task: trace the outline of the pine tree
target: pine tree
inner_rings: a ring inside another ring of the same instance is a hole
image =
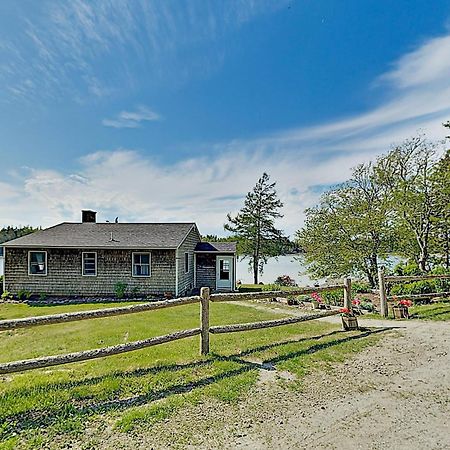
[[[234,218],[229,213],[227,216],[228,222],[224,226],[225,230],[233,233],[234,237],[238,242],[238,251],[240,255],[250,258],[249,264],[253,272],[254,283],[258,285],[258,275],[263,273],[264,266],[267,262],[268,258],[278,256],[283,253],[287,240],[282,231],[275,227],[275,219],[283,217],[279,210],[284,206],[278,197],[275,187],[276,183],[270,183],[270,176],[264,172],[262,176],[258,181],[252,191],[247,194],[243,207]]]

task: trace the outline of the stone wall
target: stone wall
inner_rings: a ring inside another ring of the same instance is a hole
[[[34,250],[47,250],[47,276],[28,275],[28,249],[7,248],[5,258],[5,288],[16,295],[19,290],[25,290],[35,294],[67,296],[83,295],[96,296],[115,296],[115,284],[120,281],[127,284],[127,292],[142,296],[153,295],[161,295],[168,291],[175,293],[175,250],[151,250],[151,277],[132,277],[132,253],[147,250],[104,250],[62,249],[32,249]],[[97,251],[97,276],[82,276],[82,251]]]
[[[196,227],[193,227],[189,233],[185,240],[179,248],[177,253],[178,263],[178,296],[182,296],[189,295],[194,287],[194,251],[197,244],[202,239]],[[187,273],[185,270],[184,260],[186,251],[188,253],[189,263],[189,269]]]

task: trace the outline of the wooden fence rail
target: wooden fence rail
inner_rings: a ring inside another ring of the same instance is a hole
[[[380,312],[384,317],[388,317],[388,308],[387,303],[388,299],[392,299],[394,297],[402,299],[403,298],[435,297],[448,294],[449,293],[434,293],[420,294],[406,295],[388,296],[386,283],[392,283],[409,282],[427,280],[431,280],[450,279],[450,275],[425,275],[403,276],[386,276],[384,267],[381,267],[378,272],[380,304]]]
[[[0,331],[19,328],[26,328],[36,326],[70,322],[90,319],[101,318],[137,313],[195,303],[200,301],[200,296],[194,296],[170,300],[154,302],[122,307],[102,309],[89,311],[39,316],[12,320],[4,320],[0,321]]]
[[[210,326],[209,302],[236,301],[263,299],[278,297],[282,298],[310,293],[344,289],[344,306],[351,308],[351,281],[347,278],[344,284],[309,288],[301,288],[290,291],[267,291],[252,293],[210,294],[209,288],[202,288],[199,296],[194,296],[128,306],[89,311],[49,315],[0,321],[0,331],[85,320],[131,314],[196,303],[200,303],[200,328],[179,331],[165,335],[108,347],[65,354],[5,363],[0,363],[0,374],[7,374],[52,366],[84,361],[120,354],[195,336],[200,334],[200,352],[204,355],[209,354],[209,335],[214,334],[253,330],[258,329],[292,324],[338,314],[338,310],[329,311],[297,317],[291,317],[275,320],[219,326]]]
[[[333,311],[328,311],[311,315],[307,315],[299,317],[290,317],[282,319],[264,321],[249,323],[225,325],[221,326],[214,326],[210,327],[210,333],[215,334],[236,332],[267,328],[281,326],[306,321],[317,319],[324,317],[340,314],[340,310],[331,310]]]
[[[340,284],[336,285],[332,285],[316,287],[308,287],[296,289],[279,291],[268,291],[254,292],[242,293],[214,294],[210,295],[210,299],[212,302],[233,301],[240,301],[273,298],[284,298],[301,295],[308,294],[315,292],[322,292],[335,290],[344,288],[344,284]]]
[[[68,354],[45,357],[0,364],[0,374],[7,374],[41,368],[95,359],[115,355],[145,348],[201,334],[201,329],[197,328],[196,329],[186,330],[147,339],[124,344],[91,350],[77,352]]]

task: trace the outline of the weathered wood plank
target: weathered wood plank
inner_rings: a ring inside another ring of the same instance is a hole
[[[21,328],[33,327],[33,326],[53,324],[107,317],[136,313],[154,310],[200,302],[200,296],[193,296],[176,299],[145,303],[141,304],[115,308],[103,309],[79,312],[41,316],[10,320],[4,320],[0,321],[0,331]]]
[[[415,276],[385,276],[385,281],[388,282],[396,282],[417,281],[423,280],[444,279],[450,279],[450,275],[419,275]]]
[[[307,315],[299,317],[292,317],[281,319],[248,323],[217,326],[210,327],[210,331],[212,334],[227,333],[253,330],[286,325],[306,321],[317,319],[324,317],[336,315],[341,312],[338,310],[332,310],[321,313]]]
[[[207,287],[203,287],[200,292],[201,302],[200,320],[201,324],[201,329],[200,352],[203,355],[207,355],[209,352],[209,309],[210,289]]]
[[[283,298],[317,292],[321,292],[344,288],[343,283],[338,285],[334,285],[315,287],[308,287],[285,291],[268,291],[244,293],[212,294],[210,297],[211,301],[215,302],[228,301],[240,301],[273,298],[280,297],[278,298]]]
[[[389,300],[401,299],[420,298],[424,298],[443,297],[450,296],[450,292],[440,292],[438,293],[434,293],[414,294],[408,294],[396,295],[388,296]]]
[[[134,342],[103,348],[72,353],[63,355],[49,356],[34,359],[24,360],[0,364],[0,374],[7,374],[41,368],[95,359],[115,355],[145,348],[201,334],[200,328],[196,328],[177,332]]]

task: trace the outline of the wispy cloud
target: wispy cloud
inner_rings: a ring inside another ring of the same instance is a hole
[[[69,172],[27,169],[16,182],[0,183],[0,226],[28,222],[34,225],[49,225],[64,220],[78,220],[81,208],[92,208],[98,210],[102,219],[109,219],[118,215],[125,221],[198,221],[202,231],[206,233],[221,233],[226,212],[236,212],[242,204],[242,197],[254,184],[263,171],[267,171],[278,184],[279,194],[285,205],[283,218],[279,224],[290,234],[302,225],[304,208],[314,204],[326,186],[344,181],[350,174],[351,167],[389,149],[391,143],[400,141],[422,128],[431,138],[443,138],[446,132],[440,124],[450,118],[450,77],[445,76],[444,64],[438,56],[442,48],[450,55],[450,36],[432,38],[398,60],[390,72],[381,75],[377,81],[387,84],[390,94],[374,108],[362,114],[307,128],[297,128],[249,140],[237,139],[231,142],[217,143],[205,157],[187,159],[171,165],[158,164],[139,153],[129,150],[95,152],[81,159],[75,173]],[[140,123],[138,110],[124,113],[113,120]],[[416,68],[412,73],[408,68]]]
[[[288,0],[283,0],[275,3],[270,0],[247,1],[231,0],[224,2],[176,2],[137,0],[98,0],[94,3],[87,0],[72,0],[68,2],[52,2],[44,1],[34,3],[28,15],[25,10],[17,19],[17,28],[24,31],[21,35],[13,36],[0,32],[0,61],[8,61],[8,64],[0,64],[0,81],[4,88],[0,96],[12,95],[16,98],[29,99],[46,96],[57,99],[63,94],[78,100],[93,97],[101,97],[126,88],[133,89],[140,81],[140,75],[144,73],[146,86],[150,84],[182,84],[195,75],[202,76],[223,63],[223,53],[216,49],[212,52],[196,51],[201,43],[218,41],[228,32],[261,15],[268,14],[282,7]],[[25,79],[33,79],[34,85],[29,87],[24,84]]]
[[[157,113],[144,106],[140,106],[134,111],[123,111],[118,114],[116,118],[110,119],[103,119],[102,122],[104,126],[116,128],[136,128],[140,127],[142,122],[152,121],[156,121],[161,120],[161,116]]]

